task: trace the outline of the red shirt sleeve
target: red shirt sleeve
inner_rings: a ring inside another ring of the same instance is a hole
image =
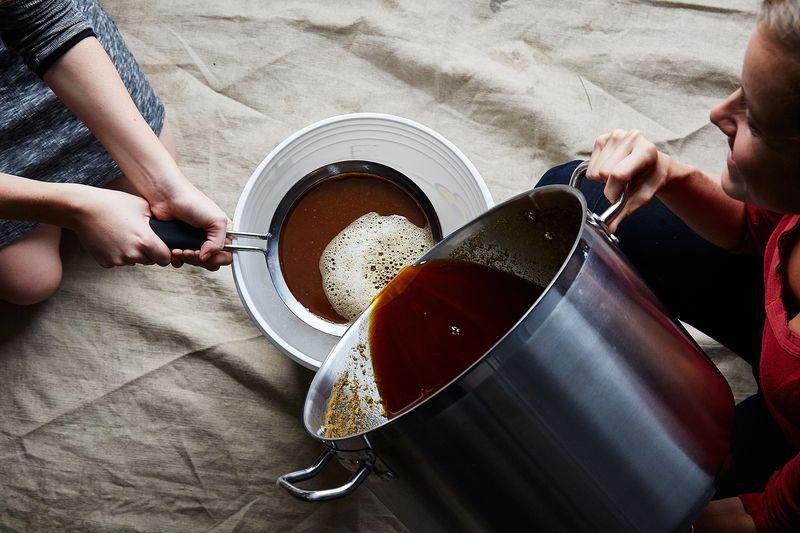
[[[745,204],[745,226],[738,247],[737,245],[736,253],[747,253],[761,255],[763,254],[767,243],[772,233],[784,215],[751,205]]]
[[[752,518],[759,533],[779,533],[800,531],[800,454],[788,462],[783,468],[772,475],[762,493],[743,494],[739,496],[747,512]]]

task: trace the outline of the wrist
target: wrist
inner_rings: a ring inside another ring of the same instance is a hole
[[[60,183],[58,184],[53,184],[53,195],[54,199],[52,212],[57,219],[53,221],[60,226],[69,229],[74,230],[83,224],[85,220],[91,214],[94,203],[95,192],[93,187],[80,184]]]
[[[174,163],[145,172],[143,177],[138,180],[132,181],[138,193],[152,206],[157,210],[169,210],[173,205],[175,198],[180,196],[181,191],[193,186]]]
[[[659,159],[662,160],[659,164],[663,164],[665,169],[665,177],[662,185],[657,194],[660,197],[664,195],[669,195],[678,188],[679,190],[695,170],[695,168],[680,162],[674,159],[669,155],[659,152]]]

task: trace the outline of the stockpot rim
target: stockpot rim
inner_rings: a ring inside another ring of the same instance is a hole
[[[453,232],[438,243],[414,263],[415,265],[423,262],[441,247],[445,246],[467,226],[474,224],[513,203],[523,198],[555,191],[562,191],[572,195],[579,201],[583,220],[572,245],[562,264],[543,291],[535,301],[511,328],[475,361],[445,385],[424,399],[392,418],[367,430],[336,438],[323,437],[316,432],[319,428],[310,427],[309,422],[312,392],[327,373],[327,369],[333,365],[333,358],[328,356],[315,375],[310,385],[304,402],[303,419],[305,429],[313,438],[336,450],[338,443],[365,437],[371,433],[382,429],[407,417],[457,382],[479,365],[513,332],[524,322],[557,283],[561,281],[583,237],[587,224],[599,225],[613,239],[612,235],[607,230],[600,217],[589,211],[585,197],[578,187],[570,185],[554,184],[532,189],[519,194],[491,208]],[[357,318],[347,329],[360,323]],[[572,271],[573,279],[569,280],[570,285],[578,271]],[[335,346],[331,353],[335,351]]]

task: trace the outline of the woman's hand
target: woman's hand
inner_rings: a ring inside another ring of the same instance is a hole
[[[147,202],[140,197],[119,191],[74,184],[68,184],[69,190],[73,197],[74,213],[73,221],[68,227],[76,232],[83,246],[101,266],[108,268],[116,266],[139,264],[157,264],[165,266],[170,264],[171,256],[170,250],[155,234],[149,226],[151,211]]]
[[[747,514],[741,501],[738,497],[734,497],[710,502],[698,519],[694,523],[694,529],[695,533],[755,533],[756,529],[753,521],[749,514]]]
[[[596,139],[586,175],[589,179],[606,183],[604,191],[605,196],[613,203],[619,199],[628,186],[627,198],[623,210],[609,223],[609,230],[614,234],[619,223],[632,212],[649,202],[670,180],[670,170],[673,162],[669,156],[658,151],[653,143],[644,138],[639,131],[614,130],[610,133],[601,136]]]
[[[218,270],[220,266],[231,264],[232,254],[223,250],[226,240],[228,218],[218,206],[189,182],[184,176],[168,181],[170,185],[167,193],[159,196],[164,199],[151,202],[150,207],[155,217],[161,220],[177,219],[206,231],[207,239],[199,250],[172,250],[171,264],[177,268],[186,263],[203,267],[209,270]]]

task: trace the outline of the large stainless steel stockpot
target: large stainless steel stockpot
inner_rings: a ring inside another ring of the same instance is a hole
[[[727,462],[734,401],[722,375],[648,288],[621,253],[604,222],[620,208],[619,204],[600,216],[587,211],[585,200],[577,188],[557,185],[532,190],[499,205],[446,238],[420,260],[470,255],[476,261],[497,264],[500,257],[548,288],[514,328],[470,368],[436,394],[392,420],[382,420],[371,430],[339,439],[321,438],[326,403],[350,353],[337,347],[350,344],[369,318],[369,310],[351,327],[315,376],[306,399],[304,421],[308,432],[327,446],[317,465],[282,477],[278,482],[296,497],[318,502],[350,494],[363,481],[411,531],[680,531],[700,512],[714,492],[715,480]],[[334,455],[355,473],[343,487],[321,491],[302,490],[295,483],[313,477]],[[586,164],[576,170],[572,183],[578,185]]]

